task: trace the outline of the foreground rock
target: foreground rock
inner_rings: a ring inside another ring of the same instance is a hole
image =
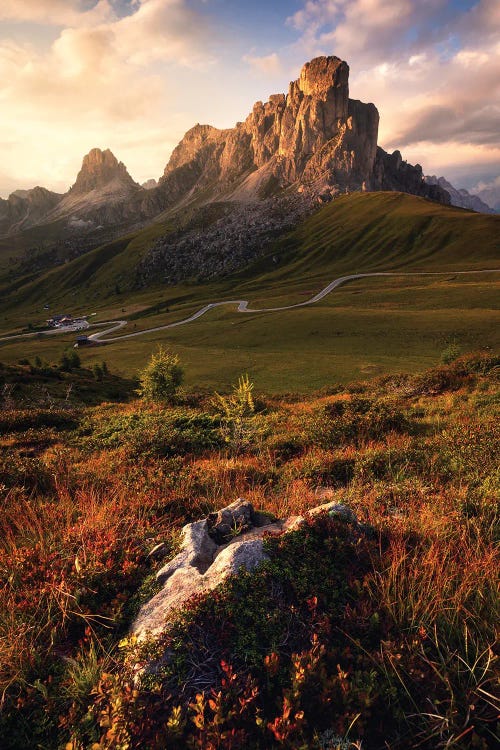
[[[182,531],[181,551],[157,572],[157,580],[163,587],[151,600],[143,605],[131,628],[132,634],[140,639],[158,636],[165,630],[174,614],[191,596],[214,589],[230,575],[237,573],[242,568],[250,572],[268,558],[264,550],[263,537],[268,534],[276,535],[295,530],[306,520],[301,516],[294,516],[282,521],[260,512],[256,512],[250,503],[240,498],[230,505],[205,519],[186,525]],[[316,507],[309,511],[307,515],[314,516],[322,512],[341,515],[351,522],[357,522],[354,514],[347,506],[333,502]]]

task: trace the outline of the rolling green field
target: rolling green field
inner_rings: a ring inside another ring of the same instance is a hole
[[[92,320],[127,319],[129,324],[123,333],[138,331],[183,319],[208,302],[229,299],[249,299],[250,307],[286,305],[304,301],[336,277],[348,273],[376,271],[446,271],[439,277],[370,278],[349,282],[312,307],[271,313],[239,314],[231,307],[213,310],[201,319],[181,327],[80,351],[84,364],[106,360],[111,370],[128,377],[139,370],[159,343],[174,348],[186,367],[186,387],[204,385],[226,390],[241,372],[248,372],[262,391],[281,392],[288,390],[308,391],[386,372],[420,370],[435,364],[446,345],[455,341],[463,351],[499,347],[500,313],[498,308],[500,273],[455,275],[454,271],[500,268],[500,217],[482,215],[440,205],[398,192],[348,195],[321,209],[285,238],[275,243],[269,253],[255,265],[220,283],[124,291],[124,276],[127,266],[131,278],[134,265],[159,230],[157,226],[102,247],[2,297],[0,329],[5,335],[29,324],[37,325],[48,316],[42,305],[48,303],[52,312],[97,313]],[[10,362],[37,355],[51,362],[74,340],[75,334],[50,338],[18,340],[0,343],[0,360]],[[121,294],[114,293],[119,282]]]

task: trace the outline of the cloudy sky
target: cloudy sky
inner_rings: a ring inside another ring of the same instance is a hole
[[[138,182],[161,175],[172,149],[188,128],[200,121],[227,128],[246,117],[254,101],[287,90],[289,81],[297,77],[303,62],[319,54],[335,54],[350,63],[350,97],[376,103],[381,116],[379,143],[389,151],[399,147],[407,161],[421,163],[427,173],[444,174],[460,188],[500,182],[500,2],[496,0],[209,0],[0,0],[0,197],[6,197],[12,190],[40,185],[63,192],[73,183],[83,156],[93,147],[110,148]]]

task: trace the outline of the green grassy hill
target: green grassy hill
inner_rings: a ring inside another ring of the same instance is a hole
[[[473,269],[490,265],[498,260],[500,247],[500,217],[480,214],[442,205],[407,194],[385,192],[381,193],[358,193],[340,198],[320,210],[304,222],[293,232],[274,244],[265,259],[243,271],[236,279],[251,279],[259,289],[267,282],[275,284],[284,276],[288,285],[291,276],[299,279],[332,272],[411,268],[425,270]],[[108,243],[61,267],[56,268],[36,279],[21,283],[8,296],[13,304],[26,300],[32,301],[56,295],[62,302],[75,296],[87,300],[89,293],[101,302],[118,286],[123,290],[132,291],[135,278],[134,271],[137,264],[155,240],[173,229],[174,221],[165,221]],[[276,269],[275,255],[279,255],[280,269]]]
[[[406,268],[417,270],[449,270],[470,269],[500,265],[500,217],[476,213],[453,207],[443,206],[425,199],[406,194],[390,192],[358,193],[340,198],[324,207],[308,219],[294,232],[274,248],[274,252],[281,250],[287,263],[286,274],[308,275],[314,270],[330,270],[337,272],[363,270],[396,270]],[[272,273],[276,279],[280,274]]]
[[[453,277],[454,271],[500,268],[500,217],[478,214],[401,193],[359,193],[337,199],[314,214],[291,233],[274,243],[265,257],[233,277],[217,282],[133,290],[134,267],[155,238],[172,228],[172,223],[158,224],[105,245],[26,284],[1,295],[0,329],[5,332],[45,319],[43,303],[50,303],[50,310],[95,313],[95,321],[124,317],[131,322],[123,333],[138,331],[183,319],[209,301],[240,298],[249,299],[251,307],[287,305],[306,300],[335,277],[350,273],[376,271],[446,271],[451,276],[359,280],[337,290],[318,304],[307,308],[267,314],[239,315],[230,307],[216,310],[192,324],[84,352],[90,363],[105,358],[123,374],[129,375],[142,366],[158,342],[177,348],[195,380],[206,379],[208,386],[225,387],[244,369],[255,375],[261,388],[274,390],[315,388],[326,384],[362,377],[367,373],[420,369],[432,365],[449,342],[456,341],[463,350],[498,346],[498,274]],[[1,344],[0,359],[7,361],[32,354],[54,358],[74,336],[58,339]]]
[[[55,294],[61,303],[80,301],[87,303],[90,297],[102,301],[116,294],[117,289],[129,293],[137,293],[135,268],[157,239],[179,229],[203,229],[221,217],[227,204],[215,203],[206,206],[191,206],[174,215],[162,215],[157,221],[142,229],[125,233],[95,248],[64,264],[43,272],[22,271],[15,263],[25,258],[30,247],[47,245],[61,234],[61,222],[31,229],[19,236],[0,240],[0,303],[10,307],[31,302],[53,299]]]

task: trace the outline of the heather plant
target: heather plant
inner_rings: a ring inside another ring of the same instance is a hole
[[[222,445],[222,440],[220,432],[220,419],[209,414],[199,413],[191,414],[185,411],[175,411],[164,415],[152,416],[140,429],[137,425],[127,438],[128,446],[131,454],[138,456],[170,456],[201,453],[209,449],[213,449]]]
[[[15,488],[21,489],[28,493],[35,492],[42,494],[46,493],[55,488],[54,478],[52,474],[40,459],[34,456],[22,456],[18,454],[11,456],[7,456],[0,454],[0,484],[4,489]]]
[[[196,454],[221,446],[223,442],[220,427],[220,418],[203,412],[179,408],[172,408],[167,411],[155,411],[151,413],[143,410],[119,415],[108,415],[103,419],[93,417],[83,422],[81,428],[85,447],[90,450],[124,447],[129,455],[137,457],[167,457],[189,453]]]
[[[323,448],[333,448],[345,444],[354,444],[358,445],[364,441],[380,438],[392,431],[408,431],[410,427],[410,420],[397,402],[390,402],[383,400],[374,400],[355,396],[348,400],[338,400],[320,407],[313,412],[307,423],[306,428],[309,442]]]
[[[0,421],[0,745],[8,750],[30,747],[117,750],[178,748],[319,749],[348,748],[489,750],[498,744],[497,656],[498,588],[498,359],[484,352],[416,376],[392,377],[309,398],[267,399],[265,412],[243,400],[244,435],[231,444],[224,410],[209,413],[206,394],[163,407],[145,400],[72,409],[55,407],[14,409],[4,402]],[[166,558],[176,553],[181,526],[225,505],[239,495],[252,501],[255,507],[283,518],[330,500],[347,504],[356,512],[360,525],[324,515],[295,532],[264,541],[269,560],[258,571],[229,578],[216,591],[190,599],[161,639],[138,644],[126,636],[137,608],[159,590],[154,572],[160,564],[147,556],[157,542],[164,542]],[[36,375],[24,367],[4,371],[9,386],[31,388]],[[135,665],[164,655],[166,648],[172,658],[139,682]],[[106,389],[106,382],[93,381],[93,387]]]
[[[32,409],[20,409],[12,408],[0,412],[0,432],[24,432],[30,429],[40,429],[46,427],[53,427],[62,430],[69,430],[75,427],[78,423],[80,414],[77,410],[71,409],[44,409],[40,408]]]

